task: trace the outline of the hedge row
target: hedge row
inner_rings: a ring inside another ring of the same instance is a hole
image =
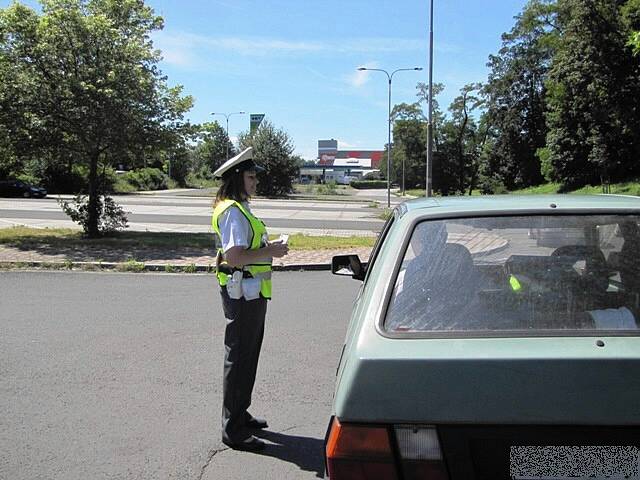
[[[386,188],[387,184],[386,180],[355,180],[350,182],[350,186],[357,189],[375,189]]]
[[[159,169],[155,168],[145,168],[129,171],[123,175],[125,181],[134,186],[138,190],[163,190],[168,188],[169,177]]]

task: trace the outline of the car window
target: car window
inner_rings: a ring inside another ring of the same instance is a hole
[[[521,216],[424,221],[417,224],[413,231],[396,278],[384,325],[387,332],[512,332],[524,334],[561,334],[568,331],[607,330],[638,332],[640,313],[640,217],[619,215],[566,216]]]
[[[391,227],[394,222],[395,217],[397,210],[394,210],[394,214],[388,218],[376,240],[371,252],[367,266],[367,270],[365,278],[364,283],[366,283],[377,257],[385,238]]]

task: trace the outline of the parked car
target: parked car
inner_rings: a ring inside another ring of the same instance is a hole
[[[344,175],[344,176],[336,178],[336,182],[341,185],[349,185],[352,181],[357,180],[357,177],[355,176]]]
[[[640,198],[617,196],[558,196],[437,198],[412,200],[397,207],[381,233],[366,265],[354,254],[333,257],[332,272],[364,281],[354,305],[338,367],[334,399],[325,444],[326,471],[331,480],[386,479],[477,480],[516,479],[637,478],[640,449]],[[551,248],[528,234],[541,228],[556,238],[571,239],[574,243]]]
[[[8,181],[0,181],[0,196],[7,197],[21,197],[28,198],[32,197],[39,198],[44,198],[47,194],[46,189],[28,184],[18,180],[10,180]]]

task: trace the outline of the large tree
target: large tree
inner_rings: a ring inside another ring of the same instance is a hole
[[[161,53],[154,49],[149,34],[163,27],[163,20],[140,0],[42,0],[41,14],[17,2],[0,11],[0,106],[3,112],[0,122],[10,135],[15,153],[46,151],[53,161],[87,164],[88,170],[88,198],[86,231],[91,237],[99,235],[100,195],[100,169],[117,163],[141,161],[151,154],[181,141],[184,126],[182,115],[192,107],[192,99],[181,95],[181,87],[170,88],[158,67]]]
[[[640,0],[628,0],[622,9],[623,20],[626,28],[628,29],[628,44],[633,50],[635,55],[640,55]]]
[[[637,159],[640,154],[640,59],[632,55],[631,48],[627,45],[628,35],[623,26],[620,7],[625,2],[606,0],[559,0],[559,4],[563,26],[563,34],[549,74],[547,103],[549,132],[547,137],[549,152],[550,174],[567,188],[590,184],[608,183],[640,173]]]
[[[198,135],[200,142],[193,147],[192,158],[192,165],[193,171],[199,175],[207,178],[211,178],[214,171],[224,163],[227,159],[227,153],[230,159],[236,154],[235,149],[224,128],[216,121],[200,125]]]
[[[283,129],[277,129],[269,120],[264,120],[256,131],[251,133],[247,132],[241,133],[239,137],[240,148],[253,147],[253,159],[266,170],[259,174],[258,194],[270,197],[281,197],[293,192],[293,183],[299,173],[299,157],[294,155],[294,145],[289,135]]]
[[[427,117],[425,113],[428,103],[428,85],[419,81],[416,87],[417,101],[411,104],[403,103],[394,106],[392,110],[393,132],[392,165],[392,177],[396,182],[400,181],[403,161],[405,166],[405,185],[410,188],[417,188],[425,185],[426,169]],[[437,97],[444,89],[443,84],[437,83],[433,85],[432,119],[434,124],[434,148],[433,185],[434,190],[445,193],[449,191],[448,160],[441,155],[443,135],[440,130],[445,118],[439,107]],[[381,162],[381,173],[386,176],[386,162]]]
[[[490,55],[488,64],[490,71],[484,93],[486,97],[487,121],[491,126],[491,141],[493,148],[488,152],[487,163],[484,168],[484,176],[500,182],[510,188],[518,188],[541,183],[543,179],[540,169],[540,163],[537,153],[539,149],[544,147],[546,134],[545,111],[546,80],[550,63],[557,43],[558,30],[555,0],[530,0],[516,19],[515,25],[510,32],[502,35],[502,47],[496,55]]]

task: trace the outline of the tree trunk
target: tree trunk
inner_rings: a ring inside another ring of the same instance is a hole
[[[89,238],[94,238],[98,237],[100,233],[98,229],[99,209],[98,173],[97,175],[99,152],[95,151],[92,155],[90,160],[89,181],[89,196],[88,209],[87,232]]]

